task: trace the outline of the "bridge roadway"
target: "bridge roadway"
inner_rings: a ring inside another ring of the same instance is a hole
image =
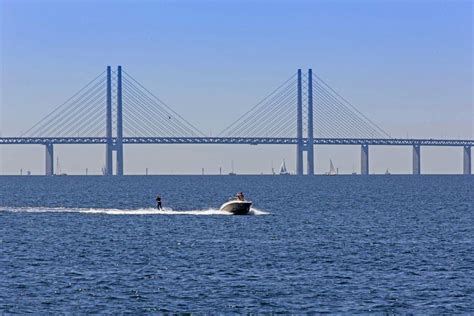
[[[123,144],[238,144],[257,145],[270,144],[293,145],[298,143],[298,138],[276,138],[254,137],[250,138],[240,137],[123,137]],[[474,140],[425,139],[411,139],[391,138],[375,139],[353,138],[314,138],[314,145],[371,145],[410,146],[474,146]],[[4,137],[0,139],[0,144],[37,144],[41,145],[56,144],[107,144],[107,137],[37,137],[33,138],[29,137]],[[302,138],[303,144],[305,147],[308,141],[307,138]],[[117,138],[112,138],[112,142],[116,143]]]

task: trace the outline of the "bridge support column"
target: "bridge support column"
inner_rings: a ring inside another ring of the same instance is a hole
[[[470,175],[471,173],[471,146],[464,146],[463,153],[463,174],[466,175]]]
[[[118,65],[117,76],[117,140],[115,150],[116,148],[116,169],[117,167],[116,173],[119,177],[123,175],[123,144],[122,140],[123,136],[123,132],[122,109],[122,67]]]
[[[112,95],[111,80],[112,82],[111,73],[111,68],[109,65],[107,68],[107,84],[106,107],[106,136],[107,140],[106,147],[106,158],[105,175],[109,176],[113,175],[113,153],[112,130]]]
[[[362,146],[361,144],[361,175],[368,175],[369,173],[369,147],[367,144],[363,144]]]
[[[420,152],[421,154],[420,147],[421,149],[420,145],[413,145],[413,166],[412,171],[413,175],[420,175],[421,173],[421,159]]]
[[[312,76],[312,69],[308,69],[308,101],[307,99],[308,104],[308,125],[307,130],[308,128],[307,145],[307,175],[314,175],[314,144],[313,121],[313,109]]]
[[[303,175],[303,150],[304,152],[303,143],[303,135],[302,112],[302,78],[301,69],[298,69],[297,88],[297,144],[296,167],[296,175]]]
[[[53,144],[51,143],[45,145],[45,174],[46,176],[50,176],[54,175],[54,151]]]

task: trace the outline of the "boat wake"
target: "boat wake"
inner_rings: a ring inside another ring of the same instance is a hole
[[[71,213],[94,214],[121,215],[223,215],[227,216],[232,214],[228,212],[215,209],[193,210],[174,210],[170,208],[163,208],[161,211],[153,208],[131,209],[119,209],[97,208],[77,208],[55,207],[0,207],[0,212],[30,213]],[[252,208],[248,214],[256,216],[270,214],[267,212]]]

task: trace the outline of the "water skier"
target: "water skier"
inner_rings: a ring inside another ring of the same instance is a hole
[[[162,210],[162,203],[160,195],[157,195],[156,198],[156,205],[157,203],[156,207],[158,210]]]

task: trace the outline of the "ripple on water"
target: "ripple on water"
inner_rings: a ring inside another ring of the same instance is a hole
[[[474,285],[474,243],[472,177],[401,177],[238,177],[124,177],[120,179],[107,179],[99,177],[31,177],[0,177],[0,313],[172,313],[176,312],[271,313],[405,313],[430,314],[473,313]],[[224,198],[242,189],[255,203],[253,214],[270,216],[226,216],[217,209]],[[167,209],[160,211],[151,208],[155,191],[165,192]],[[95,189],[87,194],[80,193],[89,186]]]

